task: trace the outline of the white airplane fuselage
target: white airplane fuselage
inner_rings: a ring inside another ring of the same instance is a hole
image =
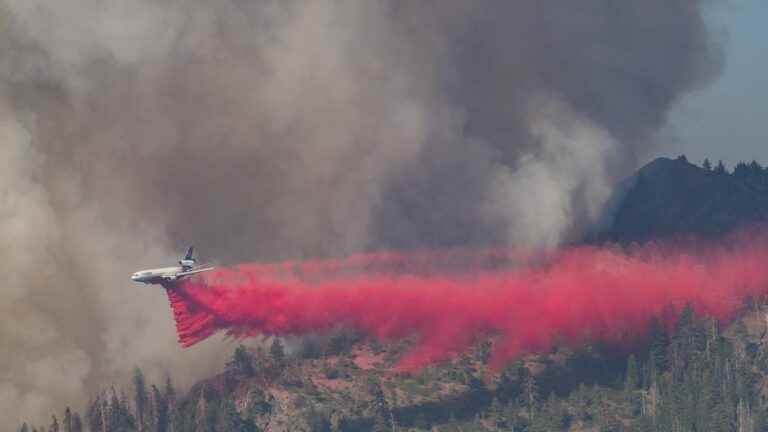
[[[184,277],[211,270],[215,267],[196,266],[196,261],[193,256],[193,248],[190,247],[185,255],[179,262],[179,266],[150,269],[143,270],[136,272],[131,275],[131,280],[135,282],[139,282],[147,284],[160,284],[167,288],[179,279]]]
[[[175,281],[178,277],[178,274],[184,272],[183,268],[179,266],[173,266],[175,267],[170,267],[151,269],[142,270],[135,273],[131,276],[132,281],[150,284],[156,284]]]

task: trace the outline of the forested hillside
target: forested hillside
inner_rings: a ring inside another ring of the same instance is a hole
[[[170,380],[159,388],[146,382],[137,368],[131,389],[110,388],[95,396],[82,419],[68,410],[60,420],[53,416],[50,426],[34,428],[24,425],[22,431],[96,431],[388,431],[392,430],[489,431],[506,430],[529,431],[767,431],[766,393],[768,380],[768,340],[766,336],[768,310],[756,302],[747,305],[743,317],[723,331],[716,322],[697,319],[689,308],[683,312],[670,337],[659,325],[652,327],[647,345],[628,352],[618,352],[588,345],[577,351],[559,350],[546,355],[527,358],[496,372],[486,365],[491,341],[480,343],[473,352],[413,374],[395,373],[390,370],[397,356],[408,345],[384,346],[341,332],[322,340],[306,339],[295,355],[287,356],[279,339],[275,339],[268,350],[251,350],[239,345],[223,373],[201,382],[184,395],[176,395]]]
[[[659,158],[648,164],[623,183],[618,202],[612,221],[600,234],[601,240],[624,242],[650,240],[654,238],[694,234],[708,236],[716,236],[738,228],[768,220],[768,170],[756,162],[747,163],[741,162],[731,172],[720,162],[714,166],[706,159],[700,167],[691,163],[682,155],[678,159]]]

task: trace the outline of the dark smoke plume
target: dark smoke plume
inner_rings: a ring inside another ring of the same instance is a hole
[[[584,227],[598,219],[614,180],[651,151],[655,133],[676,99],[717,75],[720,60],[702,18],[704,0],[644,0],[617,2],[601,0],[441,1],[165,0],[1,0],[0,13],[0,260],[7,276],[2,292],[0,342],[9,354],[0,357],[0,411],[22,418],[38,418],[141,363],[154,378],[169,372],[188,380],[217,367],[218,341],[194,348],[201,353],[181,355],[160,292],[130,286],[126,274],[171,260],[187,243],[195,243],[210,257],[226,261],[337,256],[370,249],[460,245],[551,247],[578,237]]]

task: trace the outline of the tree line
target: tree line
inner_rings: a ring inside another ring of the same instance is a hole
[[[302,363],[336,355],[325,373],[328,379],[350,379],[343,370],[349,349],[358,341],[353,334],[337,335],[321,343],[304,341],[290,358],[278,337],[265,349],[250,350],[238,345],[220,376],[192,388],[186,396],[178,399],[170,378],[160,387],[147,383],[140,369],[135,369],[129,393],[112,388],[99,394],[91,402],[83,418],[68,408],[61,420],[54,416],[48,428],[32,428],[24,423],[20,432],[256,432],[268,429],[276,402],[265,389],[276,385],[308,400],[299,413],[312,432],[377,431],[425,431],[437,429],[444,432],[499,431],[537,432],[588,429],[603,432],[755,432],[768,431],[768,403],[762,395],[761,384],[768,376],[768,352],[762,342],[749,334],[742,320],[735,323],[726,338],[715,320],[698,318],[690,306],[681,310],[674,328],[669,330],[659,321],[652,321],[645,346],[626,356],[616,369],[592,365],[596,375],[587,376],[583,370],[567,369],[559,376],[550,376],[553,366],[537,371],[521,359],[490,379],[484,372],[492,344],[481,342],[474,353],[463,353],[456,361],[428,368],[414,376],[391,379],[385,384],[375,375],[365,375],[368,401],[349,401],[362,407],[357,417],[346,417],[315,405],[310,396],[317,393],[309,377],[303,376]],[[393,396],[407,390],[406,381],[428,387],[440,381],[466,389],[453,400],[417,405],[398,403]],[[390,348],[368,341],[374,349],[385,353]],[[574,385],[562,386],[557,383],[567,377]],[[756,311],[761,307],[751,302],[749,307]],[[603,354],[592,355],[599,362]]]
[[[707,157],[702,163],[700,167],[708,173],[715,175],[729,176],[741,180],[750,185],[761,187],[768,187],[768,167],[764,167],[754,159],[750,162],[740,161],[734,166],[733,170],[729,170],[721,159],[714,165]],[[682,155],[677,158],[678,161],[688,162],[686,155]]]

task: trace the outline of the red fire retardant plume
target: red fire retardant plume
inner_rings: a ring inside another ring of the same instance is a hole
[[[600,341],[625,347],[644,337],[654,317],[672,327],[680,310],[689,303],[697,315],[727,321],[733,317],[748,296],[761,297],[768,293],[768,236],[738,236],[713,244],[690,244],[686,247],[652,244],[627,249],[583,246],[537,255],[501,251],[394,253],[361,255],[342,260],[243,265],[217,269],[183,281],[168,291],[176,321],[180,344],[190,346],[221,330],[236,338],[263,335],[298,335],[344,327],[384,341],[414,337],[415,347],[401,359],[399,368],[408,370],[451,357],[486,337],[495,338],[491,364],[498,367],[523,354],[549,351],[555,344],[575,347],[586,342]]]

